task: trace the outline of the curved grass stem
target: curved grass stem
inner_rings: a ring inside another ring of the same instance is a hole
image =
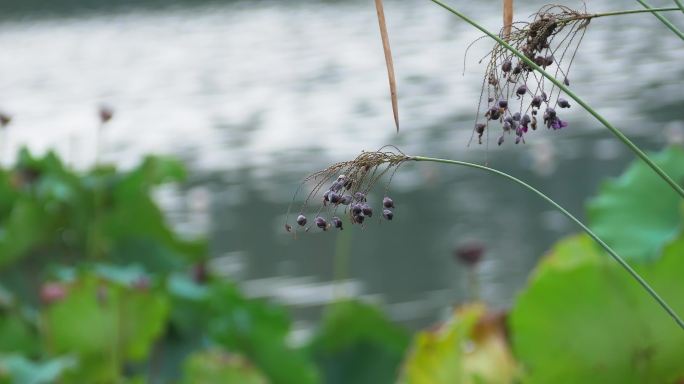
[[[523,181],[513,176],[506,173],[489,167],[463,161],[434,158],[419,156],[408,156],[412,161],[421,161],[463,166],[485,171],[503,177],[520,185],[532,192],[546,201],[576,224],[604,249],[609,253],[611,257],[649,293],[652,297],[674,320],[684,331],[684,322],[677,314],[639,274],[608,245],[589,228],[573,215],[549,197],[540,191]]]
[[[625,145],[631,150],[655,172],[677,192],[680,196],[684,198],[684,189],[671,178],[656,164],[636,145],[619,130],[611,124],[601,115],[560,81],[539,66],[497,35],[489,31],[478,23],[445,3],[441,0],[430,0],[478,29],[493,39],[499,44],[504,47],[558,87],[569,97],[573,99],[607,128]]]
[[[681,39],[684,40],[684,33],[680,30],[666,18],[658,13],[653,13],[664,25],[674,33]],[[653,9],[649,4],[642,0],[637,0],[642,6],[648,10]],[[681,2],[677,2],[678,6],[682,4]]]

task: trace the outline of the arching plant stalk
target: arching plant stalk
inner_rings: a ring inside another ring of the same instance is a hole
[[[484,33],[513,54],[526,64],[542,75],[580,105],[600,122],[608,129],[625,145],[631,150],[678,193],[684,199],[684,189],[679,185],[656,164],[637,146],[618,129],[611,124],[601,115],[571,90],[561,81],[557,79],[531,60],[521,52],[509,44],[496,34],[488,30],[478,23],[445,3],[441,0],[430,0],[470,24]]]
[[[680,30],[666,18],[658,13],[653,13],[664,25],[674,33],[681,39],[684,40],[684,33]],[[642,6],[648,10],[653,9],[649,4],[642,0],[637,0]],[[681,6],[682,5],[681,1],[676,3]],[[684,11],[684,8],[681,9]]]
[[[684,322],[677,314],[635,270],[595,233],[573,215],[549,197],[523,181],[506,173],[489,167],[468,162],[420,156],[408,156],[395,147],[390,145],[371,152],[363,152],[354,159],[337,163],[310,175],[302,183],[313,183],[313,189],[308,194],[297,218],[296,225],[292,226],[286,217],[285,229],[289,232],[300,230],[307,232],[314,226],[323,231],[338,229],[342,231],[342,223],[339,217],[348,216],[352,225],[364,226],[365,217],[372,217],[372,209],[366,198],[382,176],[386,174],[390,174],[390,179],[385,189],[385,196],[382,201],[383,215],[386,220],[392,220],[394,204],[386,193],[394,173],[404,164],[410,161],[439,163],[469,167],[498,175],[519,184],[543,199],[575,223],[614,258],[613,259],[632,276],[674,320],[684,331]],[[304,213],[310,208],[314,208],[316,217],[315,222],[307,227],[308,222]],[[322,204],[316,209],[308,204],[318,202],[322,193]],[[330,187],[324,192],[324,185],[332,181]],[[327,214],[329,221],[324,218]]]
[[[649,294],[674,320],[684,331],[684,322],[672,308],[667,303],[633,268],[596,234],[589,228],[573,215],[545,194],[523,181],[513,176],[506,173],[489,167],[463,161],[417,156],[408,156],[407,160],[430,162],[469,167],[488,172],[505,178],[514,182],[532,192],[547,202],[576,224],[592,238],[597,243],[631,276],[646,290]]]

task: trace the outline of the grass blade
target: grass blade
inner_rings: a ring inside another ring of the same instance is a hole
[[[660,21],[681,39],[684,40],[684,33],[681,31],[673,24],[666,18],[658,13],[653,13]],[[652,8],[649,4],[642,0],[637,0],[644,8],[648,9],[652,9]],[[679,1],[677,4],[681,4]]]
[[[506,41],[508,41],[511,33],[512,24],[513,20],[513,0],[503,0],[503,36]]]
[[[398,107],[396,83],[392,56],[390,46],[383,6],[383,0],[375,0],[375,2],[380,30],[384,53],[388,74],[391,99],[394,119],[397,132],[399,131],[399,124]]]

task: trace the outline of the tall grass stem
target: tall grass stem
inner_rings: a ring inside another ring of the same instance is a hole
[[[523,181],[513,176],[501,171],[481,165],[462,161],[418,156],[409,156],[411,160],[463,166],[485,171],[505,178],[518,184],[537,195],[550,204],[576,224],[604,249],[608,252],[611,257],[648,292],[659,305],[672,317],[682,330],[684,330],[684,322],[677,314],[667,303],[631,266],[589,228],[573,215],[549,197],[540,191]]]

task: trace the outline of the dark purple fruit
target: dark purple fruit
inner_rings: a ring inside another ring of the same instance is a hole
[[[326,230],[328,225],[327,221],[321,217],[319,216],[320,217],[316,217],[315,222],[316,226],[321,229]]]
[[[329,196],[331,192],[330,189],[323,194],[323,205],[326,206],[327,206],[327,204],[330,200],[329,201]]]
[[[521,85],[521,86],[517,88],[516,93],[518,95],[522,96],[526,94],[528,89],[527,88],[525,85]]]
[[[384,209],[383,212],[383,216],[386,220],[391,221],[393,218],[393,212],[389,209]]]
[[[354,221],[357,223],[362,224],[364,222],[365,216],[362,214],[357,215],[353,216]]]
[[[363,210],[362,205],[357,203],[358,204],[353,204],[351,208],[352,215],[356,216],[361,214]]]
[[[508,107],[508,103],[507,100],[503,99],[502,99],[498,101],[498,106],[501,108],[506,109]]]
[[[566,99],[560,98],[559,97],[557,102],[559,107],[562,108],[570,108],[570,104],[569,103]]]
[[[360,192],[356,192],[354,195],[354,199],[359,202],[365,202],[366,200],[366,196],[364,193]]]
[[[336,205],[340,203],[342,198],[341,195],[335,192],[331,192],[329,196],[330,201],[332,204],[336,204]]]
[[[340,218],[338,217],[333,217],[331,220],[333,227],[342,230],[343,228],[343,224]]]
[[[522,116],[521,120],[521,124],[524,125],[528,125],[531,121],[530,116],[526,114]]]
[[[393,200],[389,197],[384,197],[383,200],[383,206],[386,208],[394,208],[394,204]]]
[[[516,112],[513,116],[512,119],[515,121],[519,121],[521,120],[521,116],[520,112]]]
[[[454,252],[454,256],[460,261],[470,267],[473,267],[479,263],[482,259],[484,255],[484,247],[480,244],[474,243],[459,246]]]
[[[306,225],[307,221],[307,219],[304,215],[300,214],[297,218],[297,220],[296,220],[299,225],[302,226]]]
[[[477,123],[475,127],[475,129],[478,134],[482,134],[484,132],[486,125],[483,123]]]
[[[506,60],[502,65],[502,68],[501,68],[504,73],[506,73],[510,72],[512,68],[512,64],[510,60]]]
[[[372,217],[373,213],[373,211],[371,207],[367,204],[363,204],[362,207],[362,212],[365,216]]]
[[[531,102],[531,106],[534,107],[538,108],[541,106],[542,100],[541,96],[534,96]]]

